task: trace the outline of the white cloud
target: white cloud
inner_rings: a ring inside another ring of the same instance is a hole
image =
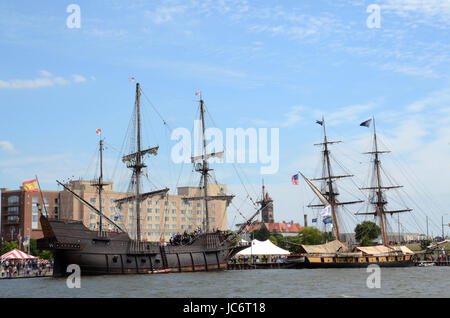
[[[71,83],[71,81],[62,77],[58,76],[53,76],[50,72],[43,70],[39,71],[39,73],[43,77],[32,79],[20,79],[0,80],[0,89],[30,89],[44,87],[58,86],[67,85]],[[75,74],[72,77],[74,83],[80,83],[86,81],[86,78],[81,75]]]
[[[42,70],[38,72],[43,76],[47,77],[51,77],[52,75],[51,73],[45,70]]]
[[[430,95],[420,100],[414,102],[406,107],[407,110],[411,112],[419,112],[432,107],[444,107],[450,105],[450,88],[446,88],[432,93]]]
[[[87,81],[86,80],[86,78],[80,75],[76,74],[72,75],[73,80],[75,83],[79,83]]]
[[[8,141],[0,141],[0,149],[1,149],[6,152],[10,154],[14,154],[17,153],[17,152],[13,145]]]

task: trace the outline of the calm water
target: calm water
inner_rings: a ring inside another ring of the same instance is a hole
[[[58,278],[40,278],[0,280],[0,297],[144,297],[216,297],[220,298],[251,297],[265,298],[278,297],[288,298],[311,297],[450,297],[450,267],[430,267],[426,268],[413,267],[409,268],[382,268],[381,273],[381,289],[368,289],[365,282],[371,273],[367,273],[365,269],[360,269],[272,270],[256,270],[186,273],[176,273],[157,275],[133,275],[81,277],[81,289],[69,289],[66,285],[66,279]]]

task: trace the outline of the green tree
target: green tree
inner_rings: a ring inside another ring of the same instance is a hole
[[[381,233],[381,230],[379,226],[373,222],[369,221],[364,221],[363,223],[359,224],[355,227],[355,239],[359,241],[360,241],[360,245],[365,246],[371,245],[372,240],[376,239]]]
[[[423,240],[420,242],[420,246],[421,250],[426,250],[427,248],[431,243],[431,241],[429,240]]]
[[[323,235],[317,228],[313,227],[303,227],[299,232],[299,244],[312,245],[314,245],[321,244],[323,240]]]
[[[255,230],[252,232],[253,236],[253,238],[258,240],[261,241],[265,241],[270,238],[270,233],[267,228],[266,228],[264,224],[263,224],[261,228],[259,230]]]
[[[39,254],[37,247],[37,240],[33,239],[30,239],[30,251],[29,253],[34,256],[35,256]]]
[[[42,259],[49,260],[53,259],[53,253],[52,255],[51,251],[47,250],[42,250],[40,254],[39,253],[39,258]]]
[[[2,255],[14,249],[19,249],[19,246],[17,242],[13,241],[9,242],[3,242],[3,244],[1,250],[1,255]]]

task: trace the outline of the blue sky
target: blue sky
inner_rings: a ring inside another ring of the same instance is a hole
[[[424,233],[425,214],[432,220],[430,227],[436,236],[440,231],[441,216],[447,212],[444,222],[450,221],[450,212],[443,211],[449,196],[450,114],[449,50],[450,0],[309,1],[164,0],[160,1],[64,1],[53,2],[5,1],[0,2],[0,106],[0,187],[16,188],[37,174],[44,188],[57,189],[54,179],[89,178],[94,174],[93,159],[98,140],[95,130],[101,128],[109,148],[105,152],[107,170],[116,172],[118,153],[128,126],[134,101],[134,85],[127,80],[132,75],[141,83],[144,92],[172,129],[178,127],[192,128],[197,105],[194,91],[201,90],[207,106],[218,128],[280,128],[280,168],[277,174],[264,176],[265,182],[275,201],[276,220],[303,220],[303,206],[313,198],[303,185],[295,187],[290,184],[290,176],[300,169],[311,177],[316,171],[319,154],[313,144],[320,141],[322,133],[315,120],[325,116],[330,138],[344,141],[334,147],[336,156],[361,180],[365,178],[368,166],[361,163],[366,159],[360,153],[370,149],[370,130],[359,127],[359,123],[375,115],[381,140],[393,153],[386,157],[386,168],[404,188],[408,207],[408,196],[423,206],[414,214],[404,217],[407,231]],[[190,169],[169,162],[170,134],[146,99],[142,101],[147,110],[147,145],[161,145],[160,157],[152,159],[149,171],[155,184],[173,187],[193,181]],[[251,206],[242,202],[247,196],[233,167],[218,163],[215,167],[218,180],[228,184],[244,214],[251,215]],[[258,164],[240,164],[237,168],[247,181],[247,189],[256,199],[261,181]],[[78,4],[81,10],[81,27],[71,29],[66,26],[67,5]],[[366,22],[370,14],[366,10],[371,3],[381,7],[381,28],[368,28]],[[402,172],[393,164],[387,163],[392,156],[418,177]],[[229,224],[242,221],[237,212],[229,209]],[[408,187],[408,177],[414,178]],[[347,230],[354,229],[350,221]]]

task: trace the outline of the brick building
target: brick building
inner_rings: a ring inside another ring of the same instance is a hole
[[[191,232],[202,226],[205,210],[203,201],[196,201],[184,202],[183,197],[196,197],[201,196],[202,189],[198,187],[177,187],[177,195],[157,196],[146,199],[141,204],[141,236],[143,240],[154,241],[160,241],[161,234],[167,240],[176,233]],[[26,192],[22,190],[14,190],[2,189],[1,199],[1,234],[5,241],[18,240],[18,233],[22,239],[26,236],[36,239],[43,237],[39,220],[39,207],[44,207],[40,192]],[[71,220],[81,220],[85,226],[93,230],[98,230],[100,217],[91,209],[82,203],[66,190],[61,191],[42,191],[46,208],[50,217]],[[115,222],[122,228],[128,232],[131,238],[135,238],[136,232],[136,213],[134,203],[125,203],[119,208],[114,201],[134,194],[114,191],[113,183],[105,183],[104,190],[102,194],[102,212],[110,219],[119,218]],[[222,200],[208,201],[209,207],[209,223],[211,229],[227,230],[227,202]],[[82,180],[69,181],[67,186],[79,196],[94,206],[99,208],[98,195],[94,182]],[[226,185],[209,184],[208,189],[208,195],[226,195]],[[103,220],[103,228],[108,230],[108,223]]]
[[[40,214],[39,209],[45,214],[45,209],[50,217],[59,218],[60,195],[60,191],[42,191],[42,198],[40,192],[25,192],[22,188],[19,190],[11,190],[5,188],[1,189],[1,219],[0,234],[5,241],[15,241],[22,242],[27,237],[33,239],[37,239],[43,236],[39,218]]]

